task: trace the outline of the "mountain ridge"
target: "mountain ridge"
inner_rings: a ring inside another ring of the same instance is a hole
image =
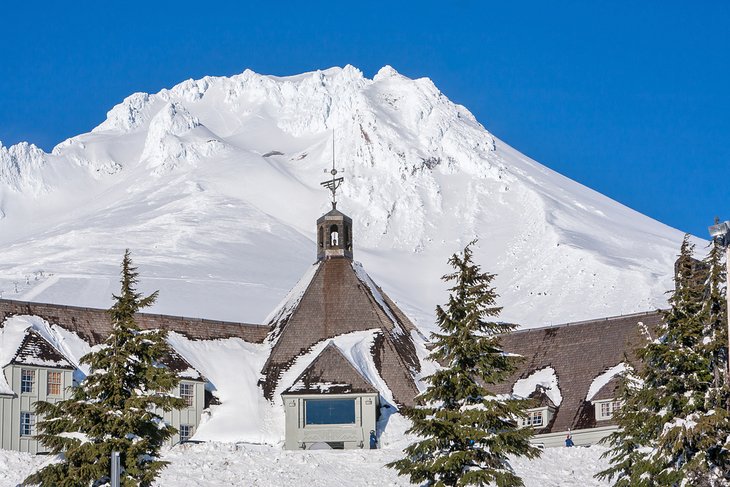
[[[239,75],[188,80],[156,94],[134,93],[109,111],[105,120],[90,132],[67,139],[48,154],[26,143],[0,149],[0,274],[2,297],[105,307],[115,286],[116,262],[126,246],[135,252],[145,286],[162,289],[156,312],[253,322],[263,320],[315,259],[314,222],[329,206],[327,194],[318,184],[331,164],[333,136],[338,168],[345,170],[338,207],[354,219],[355,257],[425,330],[433,327],[433,308],[447,298],[439,277],[447,271],[445,259],[475,237],[480,237],[476,257],[486,270],[496,273],[504,319],[531,326],[647,310],[663,306],[681,233],[628,208],[533,161],[488,132],[465,107],[451,102],[428,78],[412,80],[386,65],[371,80],[350,65],[286,77],[266,76],[247,70]]]

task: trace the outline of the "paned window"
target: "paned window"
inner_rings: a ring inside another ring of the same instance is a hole
[[[33,391],[35,379],[35,370],[29,369],[21,369],[21,393],[32,393]]]
[[[621,407],[621,401],[612,401],[600,403],[600,419],[608,419],[612,418],[613,414]]]
[[[193,425],[189,425],[181,424],[179,430],[180,442],[182,442],[186,441],[193,435],[194,431]]]
[[[536,427],[540,427],[544,425],[544,415],[542,410],[537,411],[528,411],[526,416],[522,418],[522,426],[526,427],[531,426]]]
[[[34,434],[35,414],[30,412],[20,412],[20,436],[30,436]]]
[[[47,395],[60,395],[61,391],[62,379],[61,372],[55,371],[49,371],[47,375]]]
[[[305,401],[305,421],[307,425],[351,424],[355,423],[355,399],[313,399]]]
[[[180,397],[185,400],[185,402],[188,407],[192,407],[194,404],[194,385],[189,383],[180,383]]]

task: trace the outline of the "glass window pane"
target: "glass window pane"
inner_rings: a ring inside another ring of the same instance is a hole
[[[21,369],[21,393],[33,393],[33,387],[35,376],[35,370],[27,369]]]
[[[47,378],[47,395],[61,395],[61,372],[57,372],[49,371]]]
[[[20,419],[20,436],[31,436],[33,433],[33,428],[35,421],[35,414],[28,412],[21,412]]]
[[[306,424],[314,425],[321,424],[355,424],[355,399],[317,399],[315,400],[305,400],[305,412]]]
[[[192,407],[194,403],[194,388],[193,384],[185,383],[179,383],[180,391],[180,397],[185,400],[185,402],[188,407]]]

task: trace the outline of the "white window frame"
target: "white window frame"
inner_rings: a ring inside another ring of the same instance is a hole
[[[63,376],[61,371],[48,370],[47,373],[47,378],[46,382],[47,388],[46,393],[50,396],[57,396],[62,395],[63,391]],[[52,392],[51,389],[52,386],[58,386],[58,392]],[[51,377],[57,377],[58,381],[51,382]]]
[[[543,408],[537,408],[524,410],[526,415],[520,418],[520,426],[523,427],[544,428],[549,423],[550,417],[549,408],[545,407]],[[539,422],[537,421],[539,417]]]
[[[194,435],[194,425],[185,424],[181,424],[179,429],[179,433],[180,441],[181,442],[188,440]],[[187,428],[187,435],[183,435],[183,428]]]
[[[194,407],[195,403],[195,385],[190,383],[180,382],[179,389],[180,397],[185,400],[187,407]]]
[[[34,391],[36,379],[36,370],[30,369],[21,368],[20,389],[21,393],[33,393]]]
[[[622,406],[622,402],[614,399],[602,401],[595,401],[595,412],[596,420],[599,421],[609,420],[613,418],[614,413]]]
[[[31,412],[22,411],[20,414],[20,436],[23,437],[33,436],[35,432],[35,414]]]

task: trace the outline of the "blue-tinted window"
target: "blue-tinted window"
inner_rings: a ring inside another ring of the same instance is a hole
[[[317,399],[315,400],[306,400],[305,404],[306,424],[311,425],[340,424],[355,424],[355,399]]]

